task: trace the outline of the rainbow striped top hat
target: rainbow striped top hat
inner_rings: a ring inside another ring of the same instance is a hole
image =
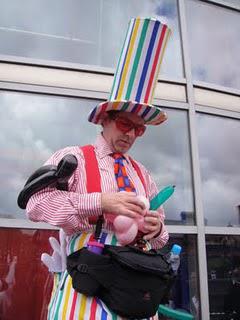
[[[168,39],[170,35],[170,30],[167,25],[163,24],[158,20],[150,18],[134,18],[129,21],[129,26],[123,46],[115,75],[113,84],[109,100],[99,104],[89,114],[88,120],[96,125],[102,123],[104,113],[111,110],[117,110],[135,113],[143,118],[146,124],[157,125],[163,122],[167,119],[167,115],[158,107],[151,104],[164,53]]]

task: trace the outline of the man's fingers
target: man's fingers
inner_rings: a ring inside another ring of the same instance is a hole
[[[155,232],[149,233],[142,238],[145,240],[149,240],[153,238],[157,233],[156,230]]]
[[[159,217],[147,216],[145,216],[144,219],[145,222],[150,223],[155,225],[160,223],[160,221]]]
[[[136,212],[129,209],[126,209],[124,212],[124,214],[121,214],[127,216],[134,219],[137,218],[138,214]]]
[[[101,197],[102,209],[103,211],[107,213],[111,213],[119,215],[119,214],[124,215],[135,218],[139,215],[144,215],[144,209],[145,209],[144,205],[137,197],[135,193],[131,192],[117,192],[119,193],[114,193],[110,194],[106,193],[102,193]]]
[[[145,207],[144,203],[140,200],[139,199],[136,195],[137,194],[133,194],[131,195],[127,195],[126,200],[130,203],[137,205],[139,207],[144,210],[145,208]]]
[[[141,215],[141,217],[144,213],[144,210],[140,207],[137,205],[132,203],[128,203],[127,205],[126,203],[126,208],[130,210],[135,213],[136,217],[138,216],[136,215]]]
[[[156,230],[156,225],[145,225],[144,228],[146,231],[151,232],[155,232]]]

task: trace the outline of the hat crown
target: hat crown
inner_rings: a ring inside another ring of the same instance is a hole
[[[134,18],[130,20],[127,32],[114,78],[112,89],[108,101],[101,103],[92,110],[89,115],[88,120],[93,123],[97,124],[101,124],[106,112],[113,110],[134,113],[144,119],[146,124],[158,125],[167,119],[167,114],[158,107],[155,107],[151,104],[160,69],[161,64],[168,39],[170,35],[170,30],[167,26],[156,19],[150,18]]]
[[[163,57],[167,41],[170,34],[170,29],[158,20],[151,18],[134,18],[130,20],[127,32],[114,78],[112,89],[110,95],[109,101],[133,101],[146,104],[151,104]]]

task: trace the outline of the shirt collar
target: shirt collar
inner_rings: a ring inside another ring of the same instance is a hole
[[[96,152],[99,158],[101,159],[112,154],[113,152],[111,148],[101,133],[101,134],[98,135],[95,142]],[[126,154],[124,154],[124,156],[129,163],[129,156]]]

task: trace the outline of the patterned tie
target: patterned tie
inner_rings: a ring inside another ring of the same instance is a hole
[[[122,154],[118,153],[115,153],[112,155],[115,160],[114,167],[114,171],[119,191],[137,192],[133,184],[127,175],[125,165],[124,167],[123,161],[125,158]],[[145,241],[142,240],[143,234],[140,230],[138,233],[135,239],[131,244],[132,244],[138,243],[138,246],[145,250]]]
[[[136,192],[135,188],[133,184],[127,175],[126,169],[123,163],[123,161],[125,158],[122,154],[118,153],[115,153],[114,152],[113,157],[115,160],[114,167],[114,171],[117,183],[120,192],[121,191]]]

